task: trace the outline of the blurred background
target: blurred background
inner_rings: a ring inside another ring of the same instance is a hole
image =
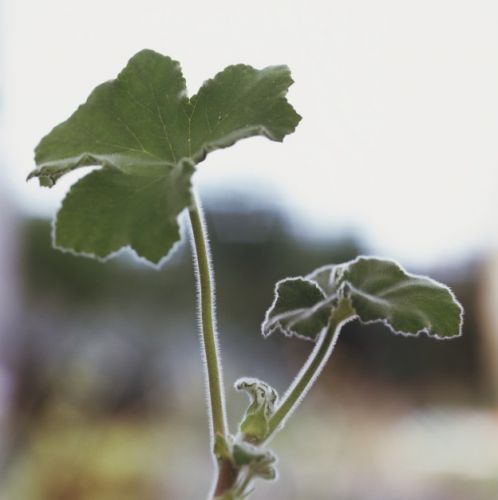
[[[50,221],[68,188],[82,173],[69,174],[52,191],[24,181],[33,166],[32,151],[40,138],[72,112],[98,83],[116,76],[131,55],[147,46],[181,61],[190,93],[227,64],[242,62],[258,67],[288,63],[296,80],[288,97],[304,120],[282,146],[256,137],[210,155],[193,178],[206,210],[217,280],[217,305],[232,430],[247,403],[231,386],[239,376],[258,376],[283,393],[311,349],[311,343],[277,337],[263,340],[258,331],[277,280],[369,252],[397,259],[411,272],[426,273],[450,285],[465,308],[464,336],[448,342],[394,336],[381,325],[348,324],[322,377],[271,447],[279,455],[280,482],[258,483],[254,499],[417,500],[495,500],[498,496],[498,140],[498,4],[491,0],[397,2],[392,0],[233,2],[124,1],[0,0],[0,465],[0,500],[167,500],[204,498],[212,477],[203,380],[197,331],[192,260],[187,240],[158,272],[125,253],[105,264],[61,253],[50,248]]]

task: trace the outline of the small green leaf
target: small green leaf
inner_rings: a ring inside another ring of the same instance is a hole
[[[191,179],[195,165],[204,159],[208,152],[228,146],[243,138],[260,134],[278,142],[294,130],[300,118],[284,97],[292,81],[287,66],[276,66],[259,70],[243,65],[230,66],[203,84],[196,96],[188,98],[184,79],[178,62],[150,50],[144,50],[133,56],[116,79],[98,86],[69,119],[56,127],[40,142],[35,151],[35,160],[38,167],[27,178],[38,177],[42,186],[52,186],[66,173],[83,166],[101,166],[101,170],[90,174],[77,182],[70,191],[57,216],[55,227],[55,245],[82,254],[104,258],[129,245],[137,254],[157,264],[179,239],[178,214],[192,204]]]
[[[276,456],[269,450],[264,450],[252,446],[247,443],[242,442],[234,444],[233,455],[235,465],[239,467],[248,466],[252,476],[259,477],[266,480],[274,480],[277,476],[277,471],[275,467],[277,460]]]
[[[266,314],[265,320],[262,326],[262,332],[265,337],[277,330],[288,336],[295,336],[307,339],[313,339],[327,324],[330,314],[330,302],[323,291],[316,283],[305,278],[288,278],[277,283],[274,302]]]
[[[278,395],[275,389],[268,384],[258,379],[245,377],[238,380],[235,384],[235,388],[240,391],[246,391],[251,401],[251,402],[240,425],[240,432],[243,434],[246,441],[256,444],[262,442],[267,436],[269,429],[269,421],[273,413],[278,400]]]
[[[333,310],[344,301],[349,301],[355,316],[365,323],[382,322],[395,332],[407,335],[417,335],[423,331],[433,338],[448,338],[460,335],[463,319],[463,309],[449,288],[429,278],[410,274],[394,261],[365,257],[360,257],[344,264],[325,266],[318,269],[304,278],[285,279],[277,283],[274,302],[268,311],[262,326],[262,333],[266,336],[278,329],[285,334],[314,339],[327,324]]]

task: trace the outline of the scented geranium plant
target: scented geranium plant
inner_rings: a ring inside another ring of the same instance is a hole
[[[99,85],[69,119],[55,127],[36,147],[35,158],[37,168],[30,173],[29,178],[37,177],[42,186],[52,186],[68,172],[86,166],[100,166],[78,180],[69,190],[54,221],[53,243],[56,248],[76,254],[105,260],[128,247],[141,259],[159,267],[181,238],[179,215],[188,212],[198,291],[201,337],[209,404],[209,428],[216,472],[208,497],[227,500],[247,498],[252,492],[255,479],[275,480],[277,476],[276,457],[267,444],[280,431],[317,378],[333,349],[343,326],[354,319],[363,323],[382,322],[395,333],[406,335],[425,334],[437,340],[461,335],[462,308],[449,288],[428,278],[409,274],[395,261],[361,256],[347,263],[326,265],[305,276],[283,279],[275,285],[275,297],[262,323],[263,337],[276,333],[306,339],[315,344],[304,366],[281,398],[269,384],[256,378],[241,378],[234,387],[249,394],[250,404],[235,433],[227,427],[225,395],[214,308],[214,278],[210,263],[210,253],[201,204],[192,184],[192,176],[207,154],[248,137],[260,135],[279,142],[295,130],[301,118],[286,99],[288,88],[293,82],[287,66],[274,66],[259,70],[246,65],[229,66],[202,85],[197,94],[189,98],[179,63],[152,50],[143,50],[132,57],[116,79]]]

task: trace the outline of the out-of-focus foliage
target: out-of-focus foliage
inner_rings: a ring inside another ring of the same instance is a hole
[[[191,256],[186,245],[179,247],[169,263],[158,273],[125,258],[104,264],[51,249],[49,221],[34,220],[24,223],[21,266],[24,271],[24,315],[19,318],[16,331],[10,332],[11,368],[17,382],[4,457],[0,494],[8,500],[115,500],[126,491],[133,500],[196,499],[202,496],[211,472],[204,467],[209,463],[204,433],[203,387],[196,326]],[[430,274],[450,284],[466,309],[465,335],[451,343],[435,343],[429,339],[404,339],[391,335],[383,325],[347,325],[331,361],[298,418],[272,446],[281,452],[280,472],[298,481],[280,492],[268,485],[258,491],[260,498],[299,500],[310,490],[317,500],[328,499],[332,486],[323,481],[334,473],[334,491],[346,499],[369,500],[370,491],[388,491],[391,486],[381,483],[379,453],[399,454],[412,435],[437,446],[441,425],[434,421],[434,431],[416,416],[430,404],[471,405],[481,400],[481,375],[478,369],[474,273],[453,276],[444,272]],[[241,375],[258,375],[282,392],[299,367],[310,348],[309,344],[275,337],[264,340],[259,335],[260,324],[272,297],[274,283],[286,276],[303,274],[326,263],[347,261],[366,251],[354,238],[318,242],[301,240],[281,215],[264,207],[251,214],[235,212],[215,199],[206,204],[218,285],[219,325],[225,358],[225,377],[228,388]],[[468,500],[468,491],[476,492],[475,499],[493,500],[486,492],[498,490],[490,480],[465,486],[460,479],[457,493],[449,497],[417,493],[416,500]],[[478,436],[478,423],[459,437],[469,435],[480,447],[484,467],[493,461],[492,453],[483,451],[487,441]],[[285,459],[286,449],[299,449],[310,469],[296,470]],[[231,391],[232,415],[242,415],[246,405],[245,398]],[[380,463],[399,468],[400,478],[404,470],[395,458]],[[461,428],[457,417],[451,440],[455,444]],[[361,484],[350,474],[353,469],[366,476]],[[407,467],[415,466],[405,457],[400,462]],[[191,471],[195,470],[198,480],[192,482]]]

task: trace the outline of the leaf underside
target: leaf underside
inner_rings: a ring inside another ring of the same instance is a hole
[[[360,257],[345,264],[325,266],[302,278],[285,279],[277,283],[274,302],[268,311],[262,326],[262,332],[265,337],[275,331],[280,331],[285,334],[314,340],[327,325],[331,314],[341,301],[348,300],[353,308],[354,314],[363,323],[384,322],[392,331],[406,335],[417,335],[422,332],[433,338],[447,338],[460,336],[463,318],[463,309],[449,288],[429,278],[410,274],[394,261],[375,258]]]
[[[128,245],[139,255],[153,263],[158,263],[168,252],[179,238],[178,214],[192,205],[191,178],[195,166],[211,151],[229,146],[241,139],[259,134],[277,142],[295,130],[300,118],[285,97],[292,80],[287,66],[276,66],[258,70],[246,65],[230,66],[203,84],[198,93],[189,99],[179,63],[152,50],[143,50],[131,58],[116,79],[98,86],[69,119],[56,127],[40,142],[35,151],[35,161],[38,167],[28,177],[38,177],[41,185],[53,186],[61,176],[80,167],[95,166],[103,167],[76,182],[66,197],[57,216],[55,226],[55,245],[60,248],[104,258]]]

